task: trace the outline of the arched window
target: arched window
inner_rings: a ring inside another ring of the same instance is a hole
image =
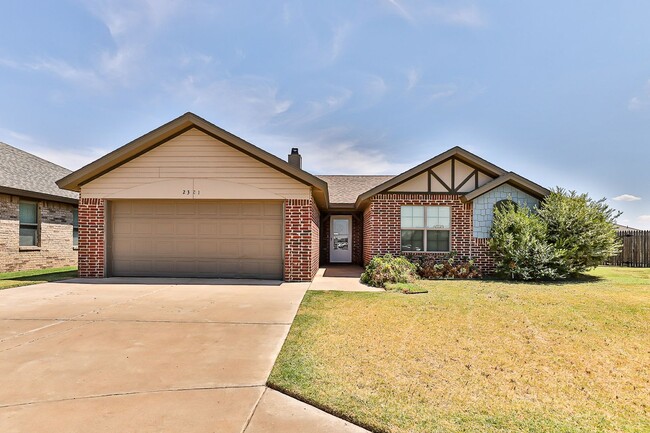
[[[517,203],[510,199],[504,199],[495,203],[494,208],[493,206],[494,210],[499,209],[500,211],[504,211],[508,206],[509,204],[512,205],[513,209],[517,211],[518,207]]]

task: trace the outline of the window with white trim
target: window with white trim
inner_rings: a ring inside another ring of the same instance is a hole
[[[450,207],[438,206],[401,206],[401,251],[450,252],[450,221],[451,211]]]
[[[33,202],[19,201],[19,246],[39,246],[39,226],[38,203]]]

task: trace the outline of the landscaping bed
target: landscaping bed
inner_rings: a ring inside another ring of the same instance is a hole
[[[23,271],[7,273],[0,273],[0,290],[9,288],[48,282],[63,280],[77,277],[77,267],[65,267],[61,268],[57,268],[37,270]]]
[[[582,281],[543,284],[469,280],[419,281],[415,284],[429,293],[407,296],[398,291],[379,293],[308,291],[269,379],[269,385],[377,432],[646,432],[650,430],[650,269],[599,268]]]

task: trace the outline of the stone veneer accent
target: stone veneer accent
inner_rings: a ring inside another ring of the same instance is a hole
[[[284,281],[311,281],[318,270],[319,260],[319,225],[320,213],[312,199],[287,199],[284,204],[284,220],[285,240],[284,263]]]
[[[0,272],[11,272],[27,270],[73,266],[77,265],[77,252],[73,247],[73,231],[72,227],[73,217],[72,210],[76,207],[71,204],[25,198],[24,200],[38,203],[40,219],[39,229],[40,247],[19,247],[19,207],[20,197],[10,195],[0,194]]]
[[[102,278],[106,276],[106,260],[105,256],[106,248],[105,226],[106,216],[106,200],[94,198],[81,198],[79,204],[79,276],[83,278]]]
[[[490,237],[490,232],[493,220],[494,205],[501,200],[511,200],[521,206],[525,206],[531,209],[539,205],[539,200],[532,196],[508,184],[504,184],[473,200],[474,211],[473,212],[474,237],[486,239]]]
[[[449,253],[421,253],[401,252],[401,206],[405,205],[420,206],[447,206],[451,208],[451,251],[455,252],[460,255],[472,258],[484,274],[491,273],[494,269],[494,265],[487,241],[483,239],[476,239],[473,235],[473,210],[472,203],[461,203],[460,195],[448,194],[428,194],[386,193],[373,197],[364,212],[363,238],[364,250],[364,264],[368,263],[372,257],[389,253],[394,255],[425,254],[444,256]]]

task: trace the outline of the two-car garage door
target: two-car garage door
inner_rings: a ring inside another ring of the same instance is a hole
[[[109,273],[114,276],[218,277],[227,278],[251,278],[282,279],[282,203],[278,201],[229,200],[215,201],[191,200],[128,200],[111,202],[109,242]]]

